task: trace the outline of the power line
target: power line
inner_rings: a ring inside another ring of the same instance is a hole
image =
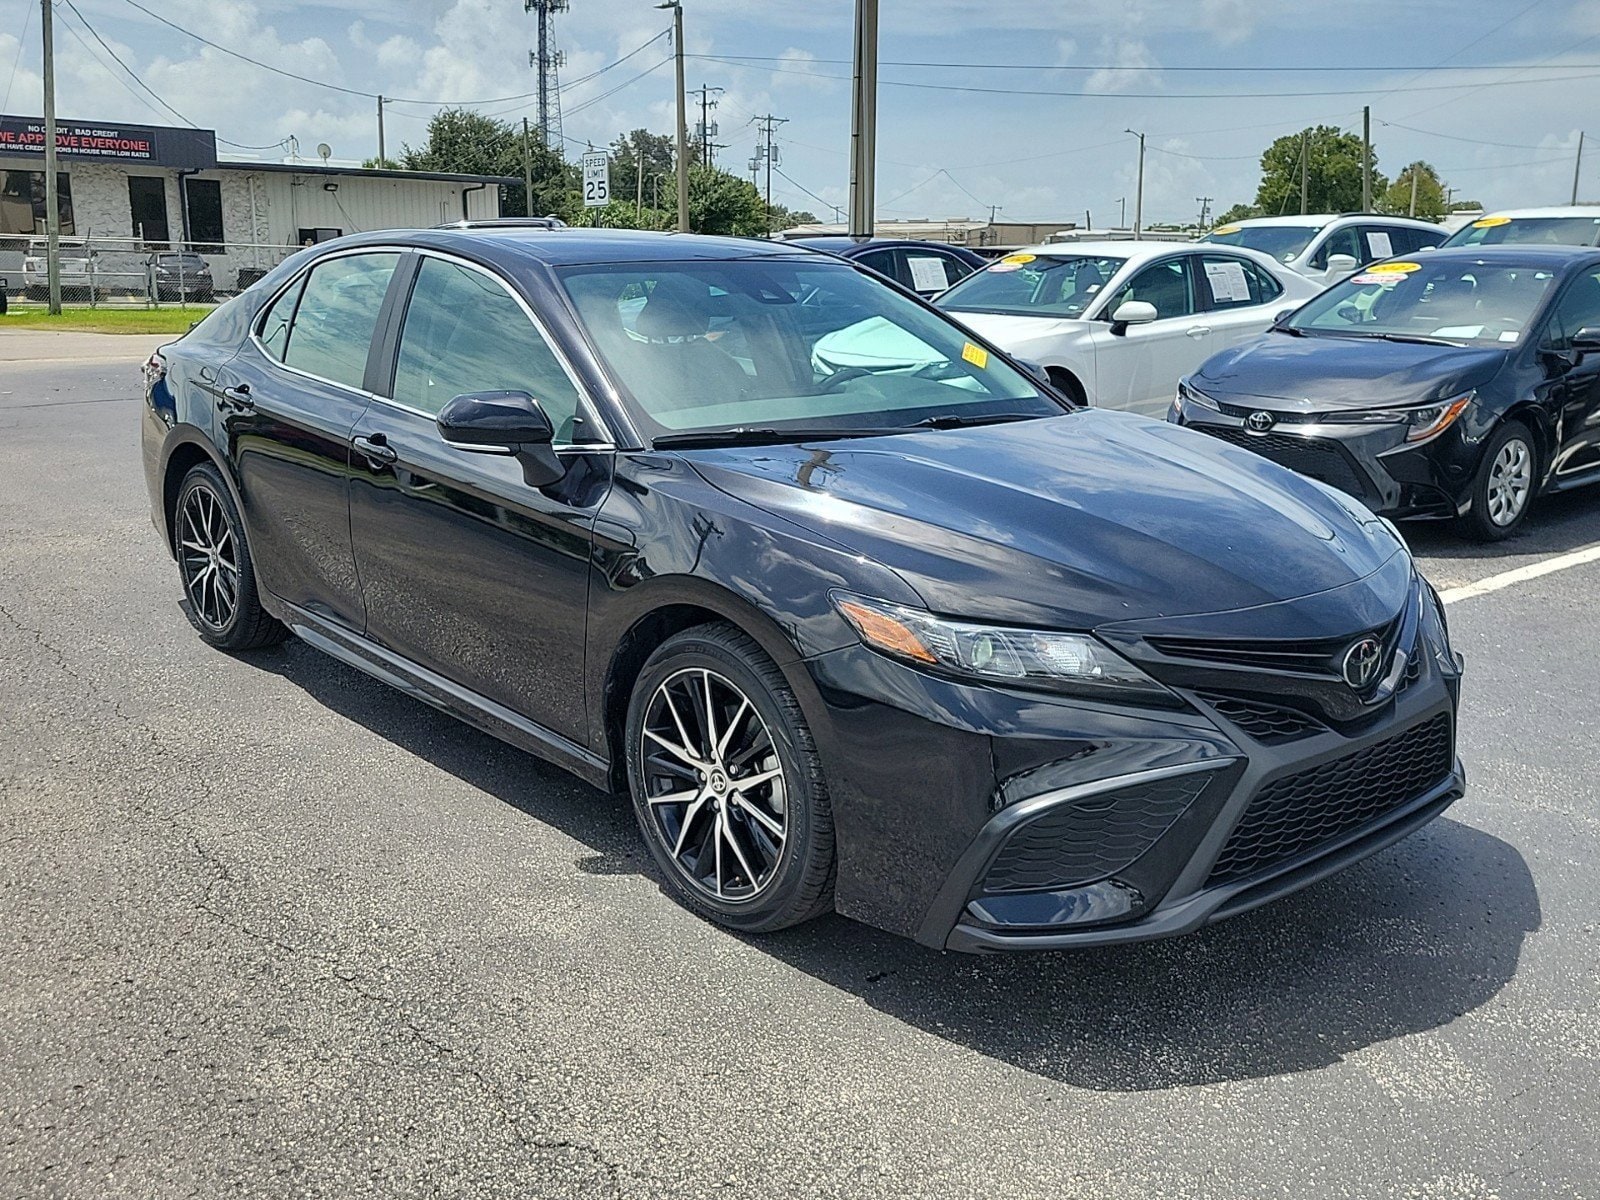
[[[1276,74],[1369,73],[1374,74],[1392,73],[1412,70],[1412,64],[1383,65],[1277,66],[1162,65],[1007,63],[986,63],[908,60],[880,60],[879,65],[923,69],[1070,71],[1090,73],[1104,71],[1161,73]],[[724,62],[793,62],[791,58],[779,56],[686,54],[685,58],[701,58]],[[1600,63],[1568,64],[1558,67],[1547,67],[1540,63],[1517,66],[1513,64],[1491,64],[1489,69],[1508,67],[1516,69],[1551,69],[1600,68]],[[1448,66],[1441,64],[1424,69],[1419,75],[1439,70],[1458,71],[1484,70],[1484,65]],[[850,65],[853,60],[815,58],[807,61],[827,65]],[[815,75],[809,71],[790,71],[789,73]],[[1478,43],[1473,42],[1462,48],[1461,52]]]
[[[1386,121],[1379,119],[1378,124],[1389,127],[1406,130],[1410,132],[1457,142],[1495,147],[1528,150],[1537,150],[1549,148],[1541,145],[1515,144],[1468,138],[1425,130],[1393,121]]]
[[[1428,68],[1407,77],[1403,82],[1408,83],[1420,78],[1430,70],[1444,69],[1444,64],[1487,39],[1494,34],[1519,20],[1545,0],[1532,0],[1532,2],[1512,16],[1489,29],[1447,56],[1432,68]],[[1378,96],[1376,100],[1381,101],[1397,91],[1408,90],[1401,86]]]
[[[3,99],[0,99],[0,109],[6,108],[9,104],[9,97],[16,78],[20,70],[20,64],[31,22],[32,14],[35,6],[27,0],[23,0],[24,4],[24,21],[19,38],[16,55]]]

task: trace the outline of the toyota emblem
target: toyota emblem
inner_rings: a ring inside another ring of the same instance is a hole
[[[1378,674],[1382,656],[1382,646],[1376,639],[1368,637],[1358,640],[1346,650],[1342,664],[1342,676],[1351,689],[1358,691],[1364,690],[1374,682]]]
[[[1262,411],[1254,411],[1246,419],[1245,424],[1250,431],[1258,433],[1264,433],[1270,430],[1275,423],[1275,417],[1270,412]]]

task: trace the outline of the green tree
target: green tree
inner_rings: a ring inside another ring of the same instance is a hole
[[[767,210],[760,195],[752,184],[720,168],[692,165],[689,174],[689,223],[691,231],[698,233],[737,236],[765,236],[769,231]],[[676,223],[676,189],[674,185],[669,196],[664,181],[662,198],[668,222],[674,228]]]
[[[642,164],[643,171],[643,200],[647,205],[652,201],[652,177],[662,176],[660,188],[674,187],[675,156],[672,138],[642,129],[637,129],[615,139],[609,148],[611,195],[618,200],[636,202],[639,197],[638,181]]]
[[[1261,210],[1255,206],[1240,203],[1232,206],[1216,218],[1213,227],[1229,224],[1244,220],[1262,216]]]
[[[440,110],[429,122],[427,141],[419,148],[404,145],[400,161],[405,169],[505,176],[520,181],[523,175],[523,136],[521,128],[471,110],[457,108]],[[578,195],[579,171],[554,151],[529,138],[533,186],[530,206],[521,182],[500,186],[500,211],[509,215],[556,215],[572,221],[582,206]]]
[[[1411,163],[1401,171],[1394,182],[1377,201],[1375,206],[1379,212],[1399,215],[1411,213],[1413,178],[1416,182],[1415,205],[1415,217],[1428,220],[1437,220],[1444,216],[1447,210],[1445,186],[1434,168],[1426,162],[1421,160]]]
[[[1276,139],[1261,156],[1262,175],[1254,206],[1266,216],[1301,212],[1302,174],[1304,170],[1307,198],[1305,211],[1316,213],[1360,210],[1362,201],[1362,145],[1360,137],[1326,125]],[[1376,168],[1376,154],[1372,154],[1372,194],[1381,195],[1389,184]]]

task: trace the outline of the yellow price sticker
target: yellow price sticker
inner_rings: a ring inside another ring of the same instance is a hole
[[[989,358],[987,351],[967,341],[963,346],[962,358],[966,361],[981,369],[986,369]]]
[[[1375,264],[1366,269],[1368,274],[1402,274],[1422,270],[1420,263],[1401,261],[1403,262],[1389,262]]]
[[[1236,224],[1230,225],[1220,226],[1213,229],[1212,233],[1216,235],[1228,235],[1238,232],[1241,227]]]
[[[1019,253],[1005,256],[1001,261],[1007,263],[1012,263],[1020,265],[1035,261],[1036,256],[1028,253]]]
[[[1491,228],[1506,225],[1512,223],[1512,218],[1505,216],[1491,216],[1477,220],[1472,223],[1472,228]]]

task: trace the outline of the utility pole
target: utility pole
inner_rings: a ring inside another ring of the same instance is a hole
[[[377,98],[377,120],[378,166],[381,168],[385,166],[386,157],[384,120],[385,114],[385,98],[380,94]]]
[[[525,216],[532,216],[532,174],[529,119],[525,116],[523,120],[522,152],[523,162],[523,172],[525,191]]]
[[[1363,148],[1362,171],[1362,212],[1367,213],[1372,212],[1371,180],[1370,106],[1363,106]]]
[[[710,167],[714,165],[714,149],[713,140],[718,131],[717,126],[711,122],[709,116],[710,110],[715,108],[718,102],[711,93],[721,94],[725,89],[718,87],[713,87],[703,84],[697,92],[701,99],[702,119],[697,128],[697,133],[701,143],[703,165]]]
[[[1198,230],[1203,233],[1207,228],[1210,208],[1213,198],[1208,196],[1195,198],[1201,207],[1198,220]]]
[[[854,33],[849,232],[852,236],[869,237],[875,230],[875,144],[877,97],[878,41],[878,0],[856,0]]]
[[[1119,207],[1119,221],[1118,228],[1127,229],[1126,214],[1126,197],[1122,197],[1117,200]]]
[[[1584,133],[1580,130],[1573,180],[1571,199],[1571,205],[1578,205],[1581,166],[1584,140]]]
[[[1415,163],[1409,168],[1411,175],[1410,200],[1408,215],[1414,218],[1416,214],[1419,174]]]
[[[1300,214],[1305,215],[1308,211],[1309,132],[1309,128],[1302,132],[1301,163],[1301,183]]]
[[[1090,210],[1086,209],[1085,212],[1085,230],[1092,230],[1092,218]]]
[[[776,118],[770,113],[762,117],[754,118],[765,138],[765,146],[758,146],[758,154],[764,159],[766,176],[765,201],[767,216],[768,236],[771,236],[771,187],[772,171],[777,153],[772,141],[772,137],[776,126],[787,122],[787,118]]]
[[[636,220],[642,228],[643,167],[644,165],[641,146],[636,141],[634,147],[636,184]]]
[[[1139,150],[1135,205],[1135,218],[1133,230],[1133,240],[1142,240],[1142,205],[1146,133],[1134,131],[1130,128],[1124,131],[1138,138]]]
[[[561,140],[558,71],[564,63],[564,54],[553,46],[552,16],[569,10],[569,0],[524,0],[525,10],[535,12],[537,19],[537,48],[529,54],[530,66],[537,70],[537,123],[542,143],[548,149]]]
[[[51,315],[59,315],[61,311],[61,289],[59,256],[60,218],[58,189],[52,7],[52,0],[42,0],[42,48],[45,136],[44,159],[46,199],[48,310]]]
[[[683,21],[681,0],[668,0],[655,6],[660,9],[670,9],[673,13],[673,36],[676,65],[676,120],[677,230],[681,233],[689,233],[688,139],[687,135],[686,92],[684,68]]]

